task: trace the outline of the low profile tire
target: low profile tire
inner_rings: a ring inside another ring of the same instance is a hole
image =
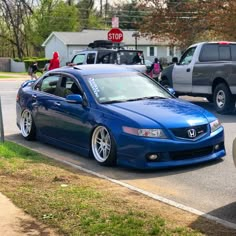
[[[213,100],[215,108],[215,109],[218,113],[223,114],[231,113],[234,111],[235,107],[235,99],[231,93],[227,85],[223,83],[217,85],[214,91],[214,95]]]
[[[22,113],[21,115],[20,124],[21,133],[23,137],[27,140],[35,140],[36,136],[36,130],[34,122],[32,116],[31,112],[27,109],[25,109]]]
[[[91,142],[91,148],[92,154],[95,159],[100,165],[107,166],[115,166],[116,164],[116,149],[114,141],[111,135],[105,126],[97,126],[92,135]]]

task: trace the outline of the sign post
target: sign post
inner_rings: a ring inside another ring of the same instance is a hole
[[[112,41],[114,43],[119,43],[123,41],[123,32],[118,28],[113,28],[108,32],[107,36],[108,40]]]
[[[2,113],[1,102],[1,96],[0,98],[0,142],[2,142],[3,144],[4,140],[4,134],[3,119]]]

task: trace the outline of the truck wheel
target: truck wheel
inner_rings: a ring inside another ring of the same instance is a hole
[[[223,83],[219,84],[218,84],[215,89],[214,92],[213,100],[215,108],[216,111],[221,114],[225,114],[233,112],[235,107],[235,100],[230,91],[227,85]]]

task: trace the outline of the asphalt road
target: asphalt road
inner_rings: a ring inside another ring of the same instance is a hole
[[[166,198],[189,207],[193,208],[216,217],[236,224],[236,169],[234,166],[232,158],[232,144],[233,140],[236,136],[236,114],[232,115],[219,115],[214,112],[213,105],[201,98],[181,97],[199,105],[214,113],[219,118],[225,129],[225,143],[227,155],[222,161],[219,161],[197,166],[166,170],[150,171],[139,171],[120,167],[110,168],[99,166],[94,160],[81,157],[74,153],[59,149],[53,147],[39,142],[27,142],[21,136],[15,122],[16,118],[15,109],[15,105],[16,91],[22,81],[0,81],[0,94],[2,102],[3,119],[5,134],[5,138],[15,141],[56,159],[68,161],[75,164],[102,174],[114,179],[121,181]]]

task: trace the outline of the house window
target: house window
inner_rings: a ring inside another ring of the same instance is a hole
[[[170,46],[169,49],[169,56],[173,57],[175,53],[174,52],[174,46]]]
[[[150,56],[154,56],[155,55],[154,52],[155,52],[154,47],[150,47],[149,50],[150,48]]]

